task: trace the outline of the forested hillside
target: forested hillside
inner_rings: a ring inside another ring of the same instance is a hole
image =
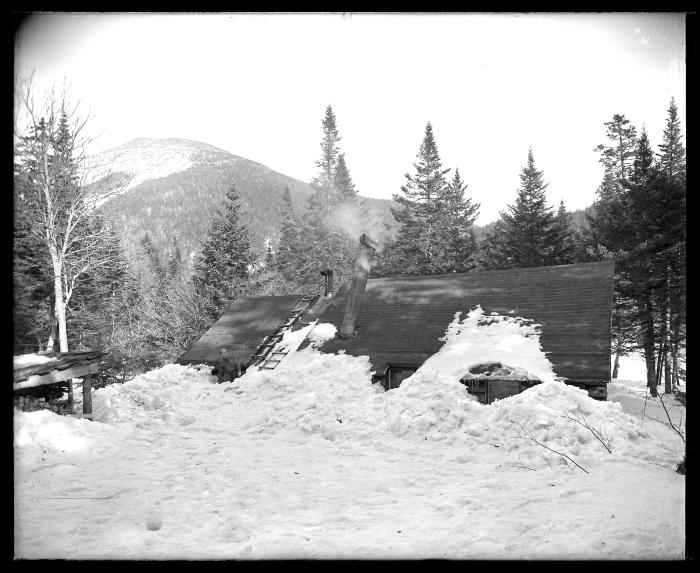
[[[300,211],[305,200],[312,192],[310,185],[275,171],[263,165],[202,143],[176,139],[162,140],[139,139],[104,153],[94,162],[117,161],[115,169],[131,169],[131,179],[137,183],[126,192],[112,198],[103,205],[103,210],[116,224],[117,231],[123,238],[127,252],[134,254],[142,237],[148,234],[162,257],[176,236],[184,259],[188,261],[205,237],[211,220],[221,207],[226,192],[233,183],[239,192],[242,212],[241,220],[248,226],[252,249],[258,253],[263,253],[268,239],[276,251],[281,222],[284,190],[289,189],[295,209]],[[390,225],[394,224],[389,211],[390,201],[362,198],[374,213]],[[163,174],[172,168],[177,171]]]

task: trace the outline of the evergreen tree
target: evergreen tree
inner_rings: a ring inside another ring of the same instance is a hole
[[[515,204],[507,206],[507,211],[501,212],[501,217],[498,223],[487,236],[485,240],[486,244],[482,250],[483,264],[486,268],[520,268],[556,264],[558,255],[564,248],[560,234],[561,230],[553,211],[546,203],[546,190],[547,186],[544,182],[542,172],[536,169],[532,149],[529,149],[526,167],[522,168],[520,177],[521,181]]]
[[[27,218],[22,193],[16,191],[14,211],[13,256],[13,337],[15,354],[44,350],[43,346],[54,324],[52,299],[53,295],[53,277],[50,272],[51,262],[42,242],[30,229],[30,222]]]
[[[682,335],[674,345],[672,333],[683,332],[684,311],[685,241],[685,185],[682,177],[674,181],[668,178],[668,164],[655,165],[647,134],[643,129],[634,151],[634,162],[625,178],[619,176],[620,172],[609,168],[598,191],[595,216],[592,220],[592,230],[598,242],[615,255],[616,267],[613,324],[616,354],[642,346],[647,366],[647,384],[653,397],[656,395],[662,371],[666,371],[667,389],[671,387],[671,361],[677,371],[676,356],[669,359],[669,354],[680,349]]]
[[[571,225],[571,215],[566,211],[563,199],[560,203],[554,222],[551,260],[553,264],[566,264],[575,262],[575,254],[577,246],[577,239]]]
[[[298,284],[301,282],[299,270],[303,254],[301,242],[301,222],[294,210],[291,195],[287,187],[283,195],[282,223],[280,231],[280,240],[276,260],[277,264],[277,268],[284,278],[291,283]]]
[[[182,256],[177,237],[177,235],[173,235],[171,246],[171,249],[168,253],[168,260],[167,264],[168,272],[168,277],[172,280],[179,274],[182,264]]]
[[[456,198],[456,193],[451,194],[451,189],[445,177],[450,168],[443,169],[431,124],[427,123],[424,137],[414,164],[415,174],[406,173],[406,184],[401,187],[403,195],[394,194],[393,199],[398,206],[390,210],[400,225],[395,246],[391,251],[395,252],[397,267],[394,271],[409,275],[432,274],[447,272],[453,262],[450,258],[449,245],[445,244],[444,223],[449,217],[449,208],[450,198]]]
[[[348,171],[344,156],[340,155],[338,144],[340,137],[332,109],[329,104],[322,124],[323,134],[321,145],[321,157],[316,163],[320,173],[310,182],[315,191],[307,199],[298,226],[298,244],[293,253],[289,251],[282,256],[283,274],[293,280],[294,285],[306,293],[314,293],[323,288],[323,278],[319,273],[320,266],[324,264],[333,269],[338,283],[350,276],[354,255],[354,241],[347,237],[339,225],[333,222],[332,213],[340,204],[352,200],[356,192]]]
[[[458,167],[456,168],[452,179],[448,187],[446,195],[446,215],[443,228],[447,236],[446,240],[449,250],[448,258],[451,262],[447,271],[460,272],[470,270],[475,265],[476,243],[473,228],[474,222],[478,216],[479,204],[472,203],[471,199],[465,196],[467,185],[462,182]]]
[[[661,152],[659,155],[659,165],[661,170],[669,179],[674,180],[678,178],[685,178],[685,150],[682,144],[682,136],[676,103],[672,97],[668,111],[667,125],[663,133],[663,142],[659,146]]]
[[[610,122],[605,122],[606,130],[606,135],[611,143],[607,146],[600,144],[594,149],[602,154],[600,160],[607,169],[613,170],[617,178],[622,181],[627,179],[632,167],[636,151],[636,129],[623,115],[615,114]]]
[[[212,222],[208,234],[195,264],[193,279],[197,292],[203,297],[209,316],[216,320],[220,315],[244,290],[249,276],[248,267],[253,261],[247,227],[241,221],[239,198],[236,188],[232,185],[226,194],[223,211],[218,214]]]
[[[159,254],[155,245],[149,234],[147,232],[142,238],[140,242],[143,252],[147,259],[151,275],[150,288],[154,289],[159,297],[164,296],[164,292],[166,285],[166,278],[167,276],[165,267],[162,265]]]
[[[265,260],[265,267],[270,270],[274,265],[274,261],[275,259],[273,250],[270,242],[268,242],[266,247]]]
[[[654,161],[654,155],[644,125],[637,143],[637,147],[630,178],[633,183],[638,184],[644,184],[652,177],[655,170]]]
[[[358,192],[353,182],[347,167],[344,153],[340,153],[338,157],[337,163],[334,175],[334,190],[339,202],[353,201],[356,200]]]
[[[328,205],[333,199],[335,174],[339,153],[338,143],[341,139],[336,124],[336,118],[333,112],[331,105],[329,104],[326,109],[324,118],[322,122],[323,137],[320,145],[321,149],[321,156],[316,162],[319,172],[317,176],[310,182],[320,196],[318,199],[324,211],[328,209]]]

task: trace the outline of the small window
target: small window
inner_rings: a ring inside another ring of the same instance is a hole
[[[399,387],[402,381],[411,376],[416,371],[416,367],[408,366],[396,366],[390,365],[387,369],[384,386],[386,390],[394,389]]]

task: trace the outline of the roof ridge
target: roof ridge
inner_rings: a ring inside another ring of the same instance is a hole
[[[519,273],[539,271],[546,269],[560,269],[566,266],[570,268],[588,266],[612,266],[613,261],[592,261],[592,262],[542,266],[492,270],[475,270],[466,272],[454,273],[446,273],[430,275],[412,275],[368,278],[371,281],[403,280],[432,279],[443,279],[449,277],[458,277],[480,275],[490,275],[502,273],[510,273],[515,272]]]

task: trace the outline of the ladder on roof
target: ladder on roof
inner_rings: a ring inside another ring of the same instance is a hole
[[[310,303],[315,297],[313,296],[303,296],[288,316],[284,324],[278,325],[271,335],[266,336],[250,357],[252,365],[258,365],[260,369],[274,369],[284,358],[290,352],[289,348],[283,350],[275,351],[274,349],[282,339],[285,332],[291,330],[308,308]]]

